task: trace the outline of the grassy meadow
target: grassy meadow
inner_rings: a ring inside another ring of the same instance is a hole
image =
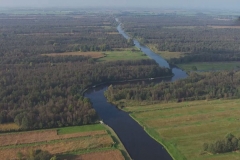
[[[158,51],[158,50],[154,44],[149,44],[147,45],[154,53],[158,54],[165,59],[168,60],[172,58],[179,58],[185,55],[185,53],[181,52],[176,52],[162,51]]]
[[[103,126],[104,125],[98,124],[96,125],[91,125],[77,126],[69,127],[59,128],[57,131],[57,132],[59,135],[64,134],[68,134],[81,132],[85,132],[98,131],[107,129]]]
[[[48,56],[52,57],[61,56],[87,56],[92,58],[97,59],[97,62],[111,61],[122,60],[133,60],[148,59],[149,57],[139,50],[135,48],[123,48],[125,49],[120,49],[120,51],[116,50],[118,49],[111,51],[93,52],[72,52],[56,53],[42,54],[42,56]],[[135,50],[132,50],[133,49]]]
[[[234,69],[239,68],[240,64],[240,62],[193,62],[195,63],[179,64],[178,63],[178,67],[179,67],[184,70],[187,71],[193,71],[193,66],[196,66],[197,70],[200,71],[222,70],[230,70]]]
[[[17,159],[17,153],[21,153],[24,155],[23,158],[27,156],[31,150],[46,150],[50,153],[59,157],[59,159],[75,159],[79,158],[85,160],[92,159],[92,157],[102,157],[102,159],[118,159],[116,160],[130,159],[128,154],[123,146],[117,136],[111,128],[102,124],[96,124],[94,125],[78,126],[61,128],[55,129],[32,131],[24,132],[16,132],[10,133],[0,134],[0,142],[1,140],[0,149],[0,153],[4,159]]]
[[[4,132],[16,130],[19,130],[21,128],[15,123],[8,123],[6,124],[0,124],[0,132],[3,131]]]
[[[203,101],[199,101],[176,103],[165,103],[146,106],[126,107],[125,111],[131,112],[131,116],[142,125],[147,132],[155,139],[166,147],[172,156],[177,160],[185,159],[190,160],[220,160],[227,159],[236,160],[240,159],[240,155],[239,151],[225,154],[215,154],[215,155],[203,152],[203,143],[210,143],[223,138],[230,132],[237,137],[240,137],[240,117],[239,119],[240,111],[239,107],[240,103],[240,99],[234,100],[221,100]]]

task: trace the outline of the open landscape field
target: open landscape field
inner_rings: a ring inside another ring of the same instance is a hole
[[[1,156],[5,159],[15,159],[19,158],[17,153],[20,153],[26,158],[31,150],[38,150],[47,151],[53,155],[56,155],[61,158],[61,155],[66,154],[71,157],[72,155],[76,155],[76,159],[82,158],[83,159],[89,160],[97,156],[105,160],[106,157],[111,156],[108,158],[114,157],[118,160],[125,159],[121,153],[114,144],[115,142],[112,137],[117,135],[112,135],[108,128],[104,127],[104,125],[98,124],[97,125],[79,126],[62,128],[58,129],[45,130],[24,132],[20,132],[4,134],[0,134],[0,142],[1,140],[0,148],[0,152]],[[69,153],[74,151],[74,154]],[[104,153],[108,153],[105,155]]]
[[[225,159],[238,160],[240,156],[239,151],[222,154],[211,154],[203,152],[203,143],[211,143],[219,139],[221,139],[230,132],[237,137],[240,137],[239,117],[240,111],[239,107],[240,101],[239,99],[233,100],[220,100],[204,101],[199,101],[176,103],[166,103],[147,106],[129,107],[124,108],[126,111],[131,112],[131,116],[141,124],[148,133],[158,141],[167,147],[170,153],[177,160],[183,159],[192,160],[220,160]]]
[[[149,57],[144,54],[144,53],[139,50],[132,48],[123,48],[125,49],[121,49],[118,51],[119,49],[115,49],[112,51],[93,52],[71,52],[57,53],[41,54],[44,56],[56,57],[59,56],[84,56],[93,58],[98,59],[98,62],[110,61],[123,60],[134,60],[149,59]]]

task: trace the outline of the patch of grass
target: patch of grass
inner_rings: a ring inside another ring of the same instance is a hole
[[[194,71],[193,67],[195,66],[196,67],[198,71],[209,71],[214,70],[212,71],[217,70],[231,70],[237,68],[239,68],[240,66],[240,62],[198,62],[194,63],[180,64],[177,65],[177,66],[186,71]]]
[[[181,159],[194,160],[217,159],[230,159],[237,160],[240,156],[239,152],[235,153],[217,154],[215,155],[203,154],[203,144],[206,143],[213,142],[223,137],[230,132],[239,137],[240,135],[239,131],[240,129],[239,124],[240,120],[239,116],[240,112],[239,105],[240,100],[236,99],[234,100],[225,100],[197,101],[177,103],[167,103],[157,104],[146,106],[126,107],[126,110],[131,111],[131,116],[143,126],[148,134],[158,141],[164,145],[172,156],[177,160]]]
[[[105,57],[99,59],[98,61],[100,62],[104,61],[108,61],[125,60],[133,60],[148,59],[149,57],[142,52],[138,50],[133,51],[130,49],[127,50],[125,49],[121,51],[107,51],[103,53],[105,53]]]
[[[6,124],[0,124],[0,131],[6,131],[19,130],[20,128],[17,124],[13,123],[10,123]]]
[[[154,44],[148,44],[147,46],[153,51],[157,54],[158,54],[165,59],[168,60],[172,58],[179,58],[185,56],[185,53],[181,52],[176,52],[162,51],[158,51],[158,50]]]
[[[109,32],[106,34],[115,35],[120,34],[117,32]]]
[[[186,53],[179,52],[175,52],[163,51],[159,51],[158,54],[159,54],[164,58],[168,60],[168,59],[175,58],[179,58],[184,56],[185,54]]]
[[[66,127],[58,129],[58,133],[59,135],[64,134],[69,134],[81,132],[88,132],[92,131],[105,130],[105,127],[103,125],[99,124],[96,124],[92,125],[88,125],[80,126]]]

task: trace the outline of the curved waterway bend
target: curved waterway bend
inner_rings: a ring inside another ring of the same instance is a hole
[[[99,87],[93,88],[85,92],[85,96],[91,99],[93,106],[97,112],[101,119],[103,119],[104,123],[110,126],[116,133],[125,147],[132,159],[137,160],[170,160],[172,159],[168,152],[164,148],[163,146],[150,137],[138,123],[129,116],[129,114],[116,108],[115,106],[107,102],[107,100],[104,96],[104,92],[107,88],[107,84]],[[159,65],[163,67],[170,68],[170,66],[167,61],[160,56],[151,51],[148,47],[142,45],[136,40],[134,40],[134,45],[143,51],[148,56],[156,61]],[[174,81],[178,79],[185,78],[187,77],[187,73],[178,68],[171,68],[174,75],[170,81]],[[123,30],[120,24],[117,28],[120,34],[122,34],[127,40],[129,37]]]

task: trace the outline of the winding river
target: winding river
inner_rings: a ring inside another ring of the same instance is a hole
[[[125,147],[132,159],[137,160],[170,160],[172,159],[168,152],[164,148],[164,147],[149,136],[140,125],[129,116],[129,114],[116,108],[116,107],[111,104],[107,102],[106,98],[104,96],[104,92],[107,88],[108,85],[104,85],[99,87],[93,88],[85,92],[85,96],[91,99],[93,106],[105,124],[109,125],[116,133]],[[136,39],[134,42],[135,46],[142,50],[148,56],[156,61],[159,65],[163,67],[170,68],[170,66],[167,61],[160,56],[151,51],[148,47],[141,45]],[[174,75],[169,81],[174,81],[178,79],[185,78],[187,77],[187,73],[178,68],[171,68]],[[129,37],[123,30],[120,24],[117,29],[121,35],[128,39]],[[118,21],[118,19],[115,20]]]

